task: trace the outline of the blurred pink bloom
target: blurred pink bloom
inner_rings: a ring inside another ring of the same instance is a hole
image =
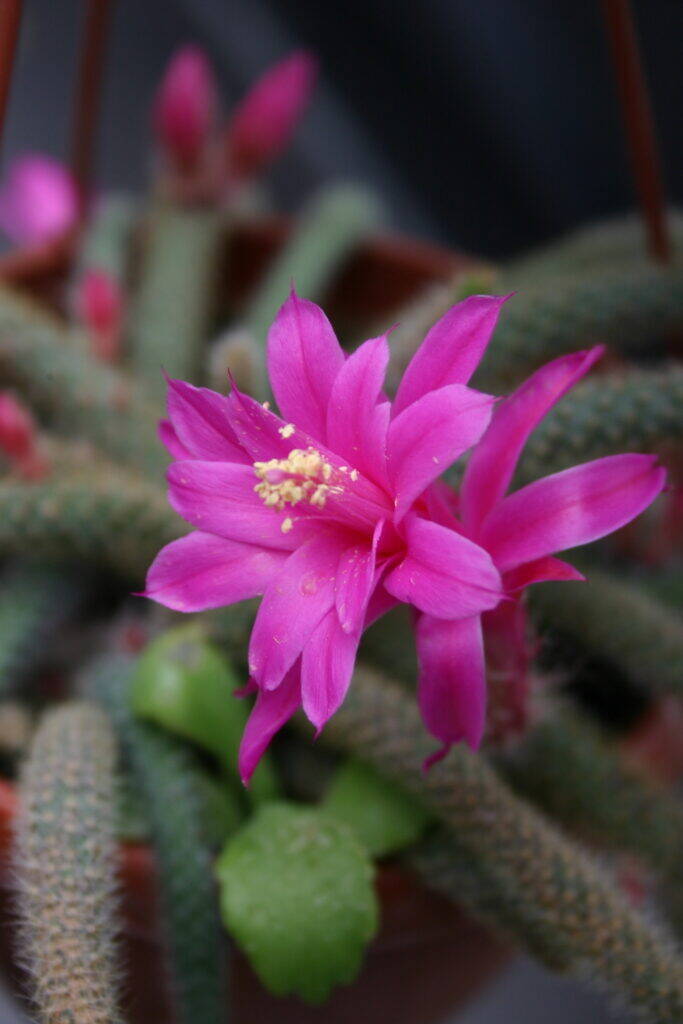
[[[267,337],[270,383],[283,418],[234,388],[228,397],[178,381],[169,381],[169,416],[160,433],[176,461],[168,469],[170,503],[196,530],[160,551],[147,576],[146,595],[175,610],[193,612],[263,595],[249,645],[250,686],[258,695],[240,750],[240,770],[246,782],[273,735],[300,706],[318,731],[344,701],[363,629],[398,602],[410,604],[416,611],[416,635],[420,663],[419,700],[427,728],[443,743],[438,758],[457,740],[479,745],[485,724],[486,692],[481,617],[537,579],[576,578],[579,574],[549,553],[600,537],[636,516],[662,488],[664,475],[649,456],[620,456],[556,475],[504,499],[521,444],[545,410],[592,363],[593,355],[581,354],[545,367],[493,413],[493,398],[467,387],[494,329],[504,298],[473,296],[451,309],[429,332],[407,369],[392,404],[382,387],[389,354],[387,335],[369,340],[347,357],[321,308],[292,294],[280,311]],[[437,478],[477,441],[463,485],[462,518],[456,513],[457,497]]]
[[[77,191],[71,175],[65,167],[53,159],[39,155],[28,155],[13,161],[3,182],[0,186],[0,228],[15,244],[30,245],[45,242],[64,234],[76,224],[79,208]]]
[[[112,362],[118,358],[123,314],[123,297],[119,282],[110,274],[100,269],[90,269],[84,273],[77,290],[76,301],[78,315],[90,337],[93,349],[96,355],[105,361]]]
[[[272,66],[256,83],[234,110],[229,124],[227,142],[230,173],[234,179],[241,180],[251,177],[276,158],[289,142],[310,100],[317,76],[317,61],[308,52],[298,51]]]
[[[37,478],[44,475],[48,468],[47,464],[40,454],[38,448],[38,434],[33,416],[26,406],[10,391],[1,391],[0,396],[0,451],[21,475],[28,478]]]
[[[184,169],[192,168],[200,160],[212,129],[216,111],[216,84],[209,60],[199,46],[189,45],[179,50],[171,59],[157,93],[153,119],[156,134],[167,155],[173,163]]]

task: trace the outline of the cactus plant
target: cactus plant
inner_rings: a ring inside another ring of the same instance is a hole
[[[21,779],[21,801],[14,856],[18,888],[18,908],[23,958],[29,970],[32,996],[42,1024],[114,1024],[122,1020],[118,1011],[118,969],[116,962],[117,904],[115,874],[115,740],[107,719],[98,708],[83,702],[73,702],[47,712],[34,737]]]

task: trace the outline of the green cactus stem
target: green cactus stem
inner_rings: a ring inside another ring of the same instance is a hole
[[[53,445],[51,451],[56,461],[52,475],[43,481],[30,483],[7,477],[0,480],[0,557],[9,555],[53,562],[75,561],[105,568],[137,585],[141,585],[147,568],[162,544],[168,543],[184,532],[182,523],[167,504],[163,491],[132,472],[114,465],[85,451],[81,453],[67,445]]]
[[[527,286],[506,303],[480,371],[476,375],[476,385],[494,390],[515,385],[531,370],[552,358],[602,341],[626,357],[665,352],[668,342],[680,337],[683,330],[683,273],[680,265],[662,266],[644,260],[630,262],[602,271],[589,271],[550,278]],[[496,281],[496,291],[502,293],[510,290],[503,278]]]
[[[59,629],[76,607],[81,590],[73,574],[66,574],[50,568],[19,563],[6,570],[0,578],[0,700],[16,694],[21,685],[44,658],[46,649],[56,636]]]
[[[268,330],[279,308],[289,293],[293,283],[302,297],[319,301],[345,260],[364,237],[375,228],[379,220],[379,208],[373,196],[361,188],[344,185],[324,189],[304,208],[287,242],[269,267],[243,312],[238,329],[253,339],[261,354],[260,359],[258,388],[262,398],[266,394],[265,363],[265,344]]]
[[[117,1011],[117,980],[119,972],[115,962],[117,904],[115,879],[116,855],[114,828],[116,797],[114,780],[115,744],[110,724],[99,708],[83,702],[73,702],[48,712],[35,734],[20,782],[20,807],[14,854],[22,954],[30,973],[31,993],[42,1024],[113,1024],[122,1020]]]
[[[129,322],[129,345],[136,378],[144,382],[146,392],[157,407],[162,407],[166,388],[162,370],[173,376],[198,383],[217,284],[217,261],[222,222],[220,211],[212,206],[186,206],[168,201],[158,204],[151,214],[147,227],[139,285]]]
[[[89,667],[82,680],[85,691],[104,706],[112,717],[141,798],[159,868],[161,899],[179,1024],[224,1024],[227,1014],[226,980],[223,969],[224,955],[212,869],[212,858],[203,823],[204,806],[195,775],[196,763],[188,747],[159,729],[135,719],[129,702],[133,665],[130,659],[122,656],[104,658]]]
[[[107,453],[161,480],[168,459],[157,437],[157,414],[128,375],[100,361],[88,351],[85,341],[77,333],[67,331],[60,322],[32,302],[3,287],[0,291],[0,377],[4,384],[16,387],[41,417],[59,433],[73,437],[86,437]]]
[[[519,475],[523,483],[592,459],[625,451],[650,452],[666,444],[683,440],[683,366],[672,363],[653,369],[639,369],[605,375],[598,374],[584,381],[552,409],[532,434],[522,458]]]
[[[445,823],[452,838],[477,867],[490,914],[492,906],[505,908],[504,927],[513,928],[517,939],[554,967],[592,977],[645,1019],[661,1024],[683,1019],[683,966],[668,935],[627,905],[611,880],[577,844],[565,838],[549,821],[512,793],[482,758],[461,744],[426,774],[421,771],[424,759],[433,751],[433,741],[426,735],[413,700],[370,670],[359,668],[343,706],[329,722],[323,735],[327,741],[355,753],[420,798]],[[464,895],[477,910],[477,899],[465,891]]]
[[[531,608],[543,624],[573,638],[582,650],[612,662],[626,678],[642,690],[662,694],[683,695],[683,626],[676,612],[628,581],[593,568],[586,583],[545,584],[532,589],[530,596]]]
[[[78,260],[78,272],[82,273],[89,269],[103,270],[120,282],[126,281],[135,225],[138,214],[138,204],[133,197],[123,194],[111,193],[100,199],[84,234]]]

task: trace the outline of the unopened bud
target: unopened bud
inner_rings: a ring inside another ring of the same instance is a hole
[[[154,107],[154,126],[156,134],[170,161],[182,170],[192,170],[200,160],[210,135],[214,120],[216,107],[216,88],[214,76],[208,58],[198,46],[190,45],[182,48],[172,57],[159,88]]]

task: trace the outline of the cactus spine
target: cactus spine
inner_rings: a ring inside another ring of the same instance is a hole
[[[117,903],[115,893],[115,792],[114,779],[115,741],[107,719],[98,708],[83,702],[74,702],[48,712],[35,734],[20,782],[20,808],[15,850],[19,916],[24,958],[30,971],[32,994],[42,1024],[114,1024],[118,1022],[115,953]]]

